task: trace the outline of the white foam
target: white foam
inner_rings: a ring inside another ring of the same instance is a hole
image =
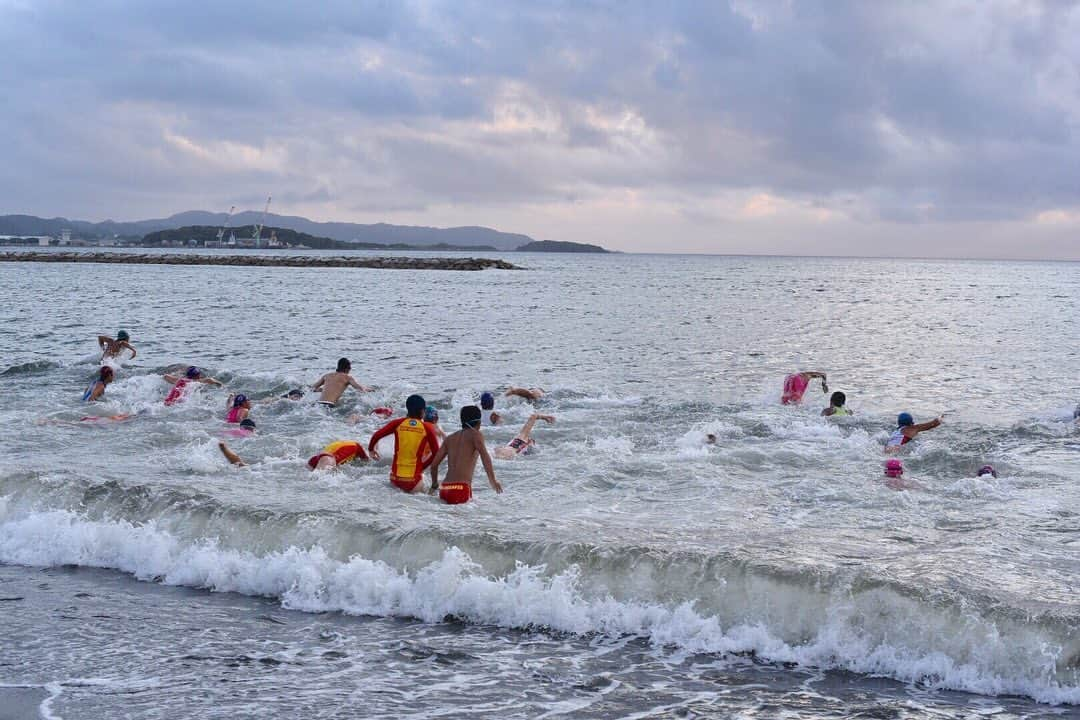
[[[653,587],[622,598],[592,590],[576,566],[552,575],[542,566],[519,565],[505,576],[490,577],[461,550],[448,547],[441,558],[410,573],[358,555],[341,562],[316,545],[306,549],[291,547],[263,554],[223,548],[213,540],[185,543],[154,525],[87,520],[67,511],[14,513],[5,502],[0,507],[0,562],[34,566],[70,564],[118,569],[148,581],[279,598],[285,608],[312,612],[340,611],[352,614],[408,617],[436,623],[451,615],[472,622],[515,628],[539,627],[579,634],[632,635],[695,652],[752,652],[765,659],[890,676],[901,680],[986,694],[1017,694],[1052,703],[1080,703],[1076,670],[1061,670],[1071,679],[1062,681],[1057,668],[1068,666],[1065,644],[1034,623],[987,619],[958,607],[936,607],[880,586],[863,591],[809,589],[760,578],[717,587],[713,613],[702,609],[706,600],[665,603],[654,598],[670,595],[671,588]],[[664,584],[646,574],[638,583]]]

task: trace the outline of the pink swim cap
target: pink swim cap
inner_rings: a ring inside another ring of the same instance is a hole
[[[902,461],[898,459],[894,458],[885,462],[885,475],[889,477],[896,478],[902,476],[904,469]]]

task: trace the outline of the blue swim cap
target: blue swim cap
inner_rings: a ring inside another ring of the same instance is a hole
[[[903,412],[898,415],[897,419],[897,423],[899,427],[903,427],[910,426],[914,424],[913,416],[909,413]]]
[[[243,405],[248,400],[245,394],[238,394],[234,396],[233,407],[239,407]]]
[[[431,405],[427,405],[425,409],[424,416],[424,420],[427,422],[437,422],[439,417],[437,409]]]
[[[117,333],[116,339],[120,341],[125,341],[129,340],[129,336],[127,332],[121,329]]]
[[[487,410],[492,409],[494,405],[494,397],[492,393],[486,391],[481,394],[480,399],[480,404],[482,409]]]
[[[187,378],[192,379],[198,379],[201,375],[201,371],[195,366],[189,366],[187,369],[185,374]]]
[[[415,394],[409,396],[406,400],[405,406],[409,416],[421,413],[425,410],[427,404],[424,398],[419,395]]]

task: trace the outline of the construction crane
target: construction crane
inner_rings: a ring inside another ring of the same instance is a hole
[[[232,217],[235,211],[235,206],[231,206],[224,224],[217,234],[217,241],[220,246],[223,242],[223,238],[224,234],[228,228]]]
[[[271,203],[272,196],[268,194],[268,198],[263,212],[258,224],[256,226],[253,235],[255,246],[259,247],[261,243],[261,231],[264,225],[265,219]]]

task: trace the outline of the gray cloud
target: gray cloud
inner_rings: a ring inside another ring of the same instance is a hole
[[[0,132],[9,142],[0,176],[1,212],[134,217],[198,208],[216,209],[272,190],[285,208],[336,220],[376,220],[381,208],[399,221],[454,224],[472,207],[471,223],[522,222],[505,228],[548,237],[535,208],[557,209],[569,239],[588,240],[589,214],[627,201],[627,216],[682,218],[690,234],[708,217],[741,222],[740,203],[761,193],[777,199],[764,212],[780,227],[797,227],[817,210],[867,227],[870,235],[918,224],[1031,221],[1037,213],[1080,206],[1078,123],[1080,119],[1080,12],[1069,3],[891,4],[854,2],[733,3],[565,2],[328,2],[309,8],[283,3],[112,2],[0,2],[0,80],[14,102],[0,117]]]

